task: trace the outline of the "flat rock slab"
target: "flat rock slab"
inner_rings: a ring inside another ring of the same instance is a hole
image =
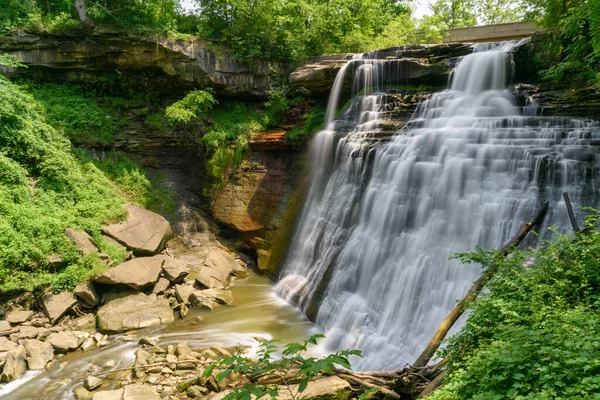
[[[79,338],[69,331],[64,331],[60,332],[52,333],[47,337],[46,341],[50,343],[54,347],[57,352],[61,353],[65,353],[69,351],[75,350],[79,345]]]
[[[225,251],[217,247],[210,248],[210,250],[203,265],[200,270],[196,281],[203,286],[210,288],[225,288],[229,283],[229,276],[233,273],[241,268],[239,264]]]
[[[87,255],[91,253],[98,253],[99,250],[93,241],[90,235],[85,232],[78,231],[71,228],[67,228],[65,232],[66,235],[69,239],[77,248],[82,255]]]
[[[207,289],[203,290],[193,290],[188,297],[189,301],[194,307],[199,308],[206,308],[212,310],[219,304],[224,304],[231,305],[233,302],[233,296],[231,292],[227,290],[219,289]]]
[[[123,223],[107,225],[102,228],[103,233],[125,246],[128,250],[132,250],[135,255],[154,255],[161,251],[172,232],[168,221],[158,214],[133,205],[124,205],[128,212],[128,219]]]
[[[102,306],[97,313],[97,317],[98,327],[100,331],[109,333],[118,332],[172,323],[174,322],[174,316],[168,300],[151,295],[147,296],[142,293],[134,294],[126,297],[115,299]]]
[[[121,264],[111,269],[104,273],[94,277],[94,281],[101,283],[116,285],[120,284],[128,286],[136,290],[141,290],[157,282],[162,269],[165,257],[163,256],[156,256],[152,257],[146,257],[136,258]]]
[[[74,294],[86,303],[91,306],[96,306],[99,302],[99,297],[93,285],[89,280],[78,285],[74,290]]]
[[[123,389],[120,389],[116,390],[111,390],[98,392],[93,395],[92,400],[122,400],[123,398]]]
[[[31,339],[33,340],[25,340],[23,343],[26,353],[26,358],[27,364],[30,370],[41,370],[45,368],[48,362],[52,360],[54,356],[54,351],[53,347],[50,343]]]
[[[324,378],[309,382],[305,390],[299,395],[305,400],[317,399],[322,400],[345,400],[350,398],[352,391],[351,385],[345,380],[335,376]],[[287,387],[280,385],[278,398],[284,400],[292,400],[293,398],[290,394]],[[298,385],[291,385],[291,391],[294,393],[298,393]]]
[[[124,387],[124,391],[123,400],[160,400],[161,398],[153,386],[143,385],[129,385]]]
[[[2,320],[4,321],[0,321],[0,332],[8,331],[11,330],[11,326],[9,322]]]
[[[7,338],[2,336],[0,336],[0,352],[4,352],[12,350],[16,348],[17,346],[18,345]]]
[[[27,368],[26,359],[25,361],[26,354],[25,349],[21,344],[14,349],[8,352],[6,356],[6,360],[4,366],[2,374],[0,376],[0,382],[10,382],[19,378],[26,372]]]
[[[189,274],[189,268],[186,262],[175,258],[166,256],[161,256],[165,259],[162,267],[165,278],[172,282],[177,283],[183,281],[185,277]]]
[[[16,310],[18,311],[13,311],[9,313],[6,317],[6,321],[7,321],[12,324],[19,324],[23,323],[27,321],[34,315],[33,311],[25,310]]]
[[[42,309],[44,313],[48,318],[52,324],[56,324],[62,317],[68,311],[78,302],[73,293],[65,291],[58,294],[49,293],[43,296],[41,300]]]

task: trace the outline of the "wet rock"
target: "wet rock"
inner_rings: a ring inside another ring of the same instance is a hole
[[[74,290],[74,294],[86,303],[92,307],[96,306],[99,302],[99,298],[97,293],[93,285],[90,281],[79,284]]]
[[[240,268],[239,264],[226,252],[217,247],[213,247],[208,254],[203,266],[202,266],[196,279],[199,284],[208,288],[225,288],[229,283],[229,277],[232,273]]]
[[[167,290],[170,285],[170,281],[166,279],[161,277],[158,281],[154,286],[152,293],[157,294],[161,294],[163,293]]]
[[[186,262],[172,257],[163,256],[164,262],[162,267],[164,276],[170,281],[174,283],[182,282],[189,273],[189,268]]]
[[[96,346],[96,342],[95,341],[91,336],[84,341],[80,347],[81,347],[82,351],[87,351],[92,348]]]
[[[85,232],[78,231],[71,228],[67,228],[65,232],[66,235],[69,239],[77,248],[82,255],[87,255],[91,253],[98,253],[98,248],[94,243],[90,235]]]
[[[123,389],[116,389],[118,390],[113,390],[97,392],[92,396],[92,400],[123,400]]]
[[[156,346],[158,345],[158,341],[155,339],[148,337],[143,337],[139,340],[139,344],[143,345],[152,346]]]
[[[56,332],[49,335],[46,341],[52,345],[58,353],[65,353],[77,349],[80,343],[78,337],[69,331],[63,331],[61,332]]]
[[[0,376],[0,382],[10,382],[21,377],[25,373],[27,369],[25,349],[21,344],[14,349],[8,352],[6,356],[6,360],[4,366],[2,374]]]
[[[155,283],[158,279],[161,272],[161,267],[164,261],[163,256],[150,257],[136,258],[121,264],[100,275],[94,277],[94,281],[101,283],[115,285],[122,284],[137,290],[141,290]]]
[[[231,356],[231,353],[230,353],[226,350],[220,347],[216,346],[211,346],[210,348],[203,351],[202,350],[201,356],[207,359],[215,361],[223,357],[227,357]]]
[[[53,325],[57,323],[64,315],[67,312],[77,303],[77,300],[72,293],[65,291],[58,294],[47,293],[42,297],[41,302],[42,308],[45,314]]]
[[[189,297],[189,300],[192,305],[197,308],[206,308],[212,310],[219,304],[224,304],[231,305],[233,302],[233,297],[230,291],[221,289],[207,289],[205,290],[193,290]]]
[[[87,376],[84,380],[84,386],[87,390],[92,391],[98,388],[103,384],[103,380],[97,377],[93,376]]]
[[[177,344],[175,348],[175,355],[179,357],[180,356],[189,354],[192,352],[191,348],[185,343],[181,342]]]
[[[163,298],[158,298],[154,295],[146,296],[143,292],[135,295],[131,295],[126,297],[113,300],[102,306],[97,313],[98,328],[104,332],[120,332],[128,330],[160,325],[174,322],[174,316],[168,301]]]
[[[33,311],[25,310],[18,310],[10,312],[6,316],[6,321],[7,321],[12,324],[20,324],[26,322],[34,315]]]
[[[137,255],[151,255],[156,254],[162,250],[171,232],[170,224],[167,220],[158,214],[133,205],[125,205],[128,212],[128,217],[126,221],[122,223],[109,225],[102,228],[104,233],[118,242],[122,244]]]
[[[25,340],[23,343],[26,353],[26,358],[27,364],[30,370],[41,370],[45,368],[48,362],[52,361],[54,354],[54,349],[50,343],[31,339],[33,340]]]
[[[91,393],[86,389],[82,386],[75,388],[73,392],[76,399],[77,400],[92,400],[92,393]]]
[[[17,346],[16,342],[11,341],[7,338],[2,336],[0,336],[0,352],[5,352],[10,351],[16,348]]]
[[[133,384],[135,385],[129,385],[124,388],[123,400],[160,400],[161,398],[153,386],[143,385]]]

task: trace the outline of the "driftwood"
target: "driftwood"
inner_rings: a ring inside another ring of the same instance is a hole
[[[473,285],[465,296],[459,303],[450,313],[438,328],[425,349],[418,358],[412,365],[413,368],[422,368],[426,366],[432,358],[449,331],[471,303],[475,300],[487,282],[497,271],[497,266],[491,265]],[[549,203],[545,203],[532,219],[524,223],[517,235],[510,240],[500,251],[503,256],[507,256],[512,249],[517,246],[526,236],[533,227],[543,218],[547,211]]]

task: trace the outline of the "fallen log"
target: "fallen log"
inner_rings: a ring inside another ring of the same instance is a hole
[[[485,271],[469,290],[465,296],[454,308],[439,327],[422,353],[412,365],[412,368],[423,368],[427,365],[454,324],[462,315],[471,303],[476,299],[483,288],[488,281],[497,271],[498,267],[492,264]],[[548,202],[546,202],[538,211],[534,217],[523,224],[520,230],[499,252],[505,257],[522,241],[534,226],[540,222],[546,213],[548,208]]]

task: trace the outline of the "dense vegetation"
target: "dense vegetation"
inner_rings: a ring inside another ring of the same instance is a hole
[[[156,189],[138,166],[117,153],[100,161],[83,150],[73,151],[69,138],[86,142],[90,145],[112,143],[116,128],[109,110],[100,107],[83,93],[82,89],[77,87],[26,83],[18,85],[0,75],[0,292],[15,290],[30,290],[50,284],[55,290],[72,288],[76,283],[103,268],[101,260],[93,255],[83,258],[63,233],[69,227],[89,232],[103,252],[109,254],[115,263],[122,261],[125,254],[103,240],[100,231],[101,224],[123,218],[125,213],[120,204],[128,201],[152,208],[162,208],[169,203],[168,194]],[[58,256],[64,261],[58,265],[49,262],[49,255]],[[2,63],[13,63],[6,57],[2,57]]]
[[[499,266],[498,274],[488,283],[489,292],[478,299],[464,328],[450,340],[442,355],[451,355],[446,385],[431,397],[436,400],[461,399],[590,399],[600,397],[600,258],[600,231],[593,226],[599,215],[595,213],[588,221],[586,233],[575,236],[558,235],[556,239],[538,250],[513,253],[509,259],[502,259],[494,253],[480,251],[460,256],[464,261],[481,263],[487,268],[493,263]]]

